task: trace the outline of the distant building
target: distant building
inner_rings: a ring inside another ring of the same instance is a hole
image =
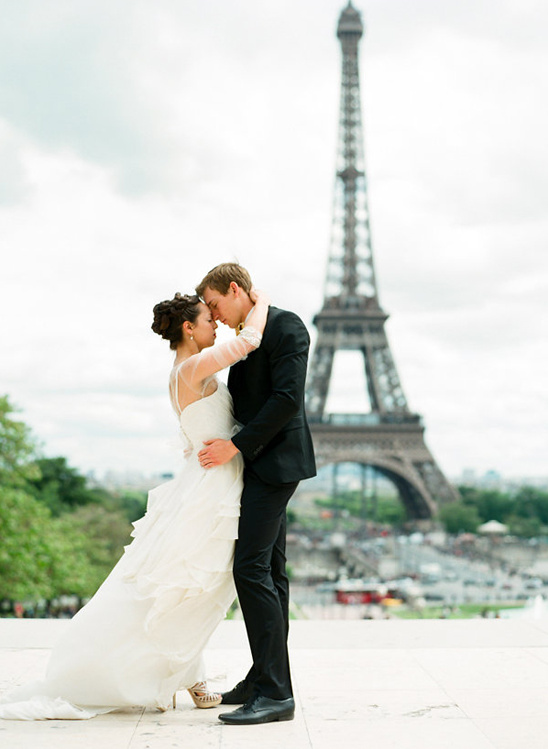
[[[479,485],[481,488],[501,490],[503,487],[503,480],[502,476],[498,471],[494,470],[488,470],[479,481]]]
[[[458,481],[461,485],[468,486],[475,486],[477,483],[477,475],[475,469],[469,468],[465,468],[462,472],[459,480]]]
[[[105,472],[100,480],[94,476],[93,483],[106,489],[116,491],[125,490],[148,491],[162,483],[171,480],[175,475],[171,472],[166,472],[150,474],[147,475],[137,471],[116,471],[110,470]]]
[[[474,469],[470,468],[464,468],[455,482],[458,485],[466,486],[512,493],[526,486],[531,487],[548,492],[548,476],[532,476],[506,477],[498,471],[494,470],[490,470],[481,475]]]

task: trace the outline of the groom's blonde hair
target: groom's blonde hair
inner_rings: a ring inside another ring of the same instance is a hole
[[[211,269],[196,288],[196,295],[203,297],[204,292],[207,287],[219,292],[223,295],[227,295],[231,282],[236,282],[248,295],[252,288],[252,282],[249,272],[243,267],[237,263],[222,263]]]

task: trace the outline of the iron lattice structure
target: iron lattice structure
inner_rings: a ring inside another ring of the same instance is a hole
[[[360,13],[349,3],[339,17],[337,33],[342,49],[342,75],[336,175],[331,239],[326,277],[323,307],[313,320],[318,332],[307,384],[307,411],[312,431],[318,466],[349,461],[370,466],[389,478],[397,487],[410,519],[426,519],[435,514],[439,504],[456,499],[458,495],[442,473],[424,442],[424,429],[420,415],[410,412],[400,381],[385,331],[386,314],[379,303],[373,258],[368,205],[361,111],[359,71],[359,43],[364,31]],[[335,353],[340,350],[358,350],[363,356],[371,412],[361,414],[327,414],[326,404]]]

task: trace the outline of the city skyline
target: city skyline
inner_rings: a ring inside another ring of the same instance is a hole
[[[278,305],[298,311],[315,337],[311,319],[321,306],[330,230],[340,78],[340,53],[335,31],[343,0],[280,2],[273,9],[242,0],[230,4],[189,2],[182,8],[167,0],[148,6],[123,0],[117,4],[22,1],[16,5],[0,0],[4,21],[0,36],[0,161],[0,228],[7,251],[0,298],[0,333],[5,356],[0,369],[0,392],[8,394],[49,455],[65,455],[80,471],[143,468],[148,472],[172,470],[178,462],[170,443],[177,429],[165,392],[172,354],[150,331],[152,305],[178,291],[190,291],[211,266],[238,257]],[[354,2],[365,21],[360,66],[373,247],[382,307],[391,315],[386,329],[410,408],[425,418],[427,443],[443,470],[452,477],[468,467],[517,475],[545,476],[548,421],[546,332],[548,155],[545,143],[548,104],[540,94],[548,69],[545,41],[548,10],[538,2],[415,2]],[[333,410],[350,410],[365,399],[363,374],[343,355],[330,399]]]

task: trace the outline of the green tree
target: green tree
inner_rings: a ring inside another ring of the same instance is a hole
[[[60,573],[56,579],[57,592],[74,593],[83,597],[92,596],[122,555],[124,548],[131,540],[130,534],[131,526],[123,513],[110,511],[99,505],[88,505],[79,508],[73,512],[64,514],[55,520],[61,536],[68,540],[64,556],[66,572],[62,572],[63,566],[59,565]]]
[[[493,519],[501,522],[505,522],[505,517],[514,511],[515,500],[510,495],[494,490],[488,490],[471,487],[460,486],[459,490],[464,504],[475,507],[479,515],[481,522],[486,522]]]
[[[461,502],[452,502],[441,507],[438,514],[438,518],[443,524],[448,533],[455,534],[462,532],[475,532],[481,521],[476,507],[465,504]]]
[[[506,518],[506,522],[509,528],[509,532],[513,535],[525,538],[531,538],[540,535],[541,529],[541,523],[538,517],[526,517],[515,515],[511,515]]]
[[[48,509],[22,490],[3,486],[1,490],[0,513],[0,598],[15,599],[23,599],[29,597],[40,597],[49,598],[53,593],[51,574],[51,552],[49,546],[49,533],[50,513]]]
[[[108,493],[100,489],[88,489],[86,478],[79,474],[77,470],[69,466],[65,457],[47,458],[43,457],[36,460],[36,465],[38,469],[38,475],[29,481],[35,497],[48,506],[54,516],[58,516],[65,512],[90,503],[98,503],[108,500]]]
[[[85,478],[69,467],[65,458],[35,459],[35,445],[28,427],[14,417],[15,411],[6,396],[0,399],[0,598],[15,600],[50,598],[66,593],[84,597],[92,595],[122,553],[124,544],[129,542],[129,525],[126,515],[112,499],[116,509],[107,508],[98,503],[111,500],[107,492],[87,489]],[[128,501],[125,510],[135,512],[135,505]]]
[[[383,525],[400,526],[405,522],[407,516],[405,508],[399,497],[379,497],[375,521]]]
[[[39,478],[39,470],[33,462],[35,451],[35,444],[29,428],[22,422],[14,417],[16,410],[12,405],[7,396],[0,396],[0,488],[5,489],[9,487],[25,487],[30,479]]]
[[[123,513],[129,522],[133,522],[142,517],[146,511],[147,497],[147,492],[136,490],[124,490],[120,492],[112,492],[108,493],[108,497],[101,501],[103,505],[112,511]]]
[[[103,570],[98,571],[90,561],[89,547],[91,540],[82,527],[63,520],[73,515],[66,515],[61,518],[52,518],[49,508],[21,490],[8,489],[2,495],[0,506],[0,598],[19,600],[44,598],[49,599],[62,594],[75,594],[83,597],[91,595],[98,585],[97,577]]]
[[[14,417],[15,411],[7,396],[1,396],[0,401],[0,598],[15,598],[27,596],[32,592],[39,596],[48,596],[51,592],[51,583],[48,573],[49,556],[44,534],[50,515],[48,509],[38,504],[28,491],[28,481],[39,476],[38,469],[33,463],[35,445],[28,428],[24,423]]]
[[[365,505],[360,491],[347,491],[341,493],[335,498],[318,498],[314,500],[315,504],[320,507],[331,510],[335,513],[345,511],[353,518],[364,520],[370,520],[385,525],[400,525],[405,521],[406,515],[405,508],[398,497],[386,496],[380,496],[375,500],[369,497]]]
[[[515,496],[515,513],[521,517],[528,518],[538,518],[541,524],[548,525],[548,492],[529,486],[524,486],[518,490]]]

